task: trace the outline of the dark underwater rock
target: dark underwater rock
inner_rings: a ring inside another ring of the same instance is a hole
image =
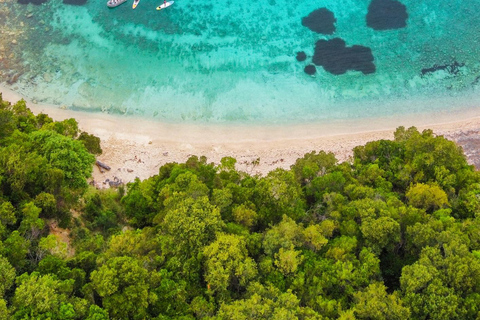
[[[300,62],[305,61],[307,57],[305,53],[306,52],[300,51],[302,52],[297,52],[296,59],[296,60]]]
[[[46,0],[18,0],[18,3],[21,4],[27,4],[32,3],[34,5],[40,5],[48,1]]]
[[[87,2],[87,0],[63,0],[63,2],[64,4],[80,6],[85,5]]]
[[[357,45],[350,47],[346,47],[345,41],[339,38],[335,38],[330,40],[320,40],[316,42],[314,55],[312,60],[315,65],[322,66],[326,71],[336,75],[344,74],[349,70],[361,71],[364,74],[370,74],[375,72],[376,68],[373,62],[374,58],[370,48]]]
[[[334,13],[325,8],[320,8],[312,12],[306,17],[302,18],[302,25],[307,27],[311,30],[317,33],[328,34],[333,34],[335,31],[335,27],[336,19],[333,14]]]
[[[304,69],[304,72],[308,74],[309,75],[314,75],[316,72],[316,68],[315,66],[310,64],[311,65],[307,65]]]
[[[425,68],[421,70],[421,75],[423,76],[427,74],[433,73],[440,70],[444,70],[452,75],[456,75],[460,72],[460,68],[465,66],[465,63],[460,63],[456,61],[452,62],[454,63],[443,65],[439,65],[435,64],[433,67]]]
[[[366,18],[367,26],[375,30],[383,30],[398,29],[406,27],[406,22],[408,15],[405,5],[398,1],[394,0],[372,0],[368,8],[368,12]]]

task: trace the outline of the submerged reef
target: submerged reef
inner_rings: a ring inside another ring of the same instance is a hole
[[[406,27],[406,22],[408,15],[405,5],[398,1],[394,0],[372,0],[368,8],[368,12],[366,18],[367,26],[375,30],[383,30],[398,29]]]
[[[335,27],[336,19],[333,14],[334,13],[325,8],[320,8],[312,12],[306,17],[302,18],[302,25],[317,33],[320,33],[328,35],[334,33],[336,28]]]
[[[300,51],[302,52],[297,52],[296,59],[296,60],[300,62],[305,61],[307,57],[305,53],[306,52]]]
[[[421,75],[424,76],[428,74],[434,73],[434,72],[442,70],[447,72],[452,75],[456,75],[460,72],[460,68],[465,66],[465,63],[460,63],[456,61],[454,61],[454,62],[450,64],[440,65],[435,64],[433,67],[425,68],[424,67],[421,71]]]
[[[34,5],[40,5],[48,1],[46,0],[18,0],[18,3],[21,4],[25,4],[25,5],[30,3]]]
[[[310,64],[308,65],[304,68],[304,72],[308,74],[309,75],[314,75],[316,72],[316,67],[314,65]]]
[[[87,0],[63,0],[63,2],[64,4],[80,6],[85,5],[87,2]]]
[[[374,58],[370,48],[357,45],[350,47],[346,47],[345,41],[339,38],[335,38],[330,40],[320,40],[316,42],[314,55],[312,60],[315,65],[322,66],[326,71],[336,75],[344,74],[349,70],[361,71],[364,74],[370,74],[375,72],[376,68],[373,62]]]

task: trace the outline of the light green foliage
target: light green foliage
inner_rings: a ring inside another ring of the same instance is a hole
[[[267,255],[273,256],[280,248],[289,249],[292,247],[297,247],[301,245],[303,241],[303,228],[295,223],[295,221],[290,218],[284,215],[282,221],[273,227],[265,233],[265,237],[263,243],[264,250]]]
[[[13,231],[9,236],[4,242],[4,250],[3,254],[9,261],[17,270],[22,269],[26,262],[25,258],[29,250],[30,245],[30,241],[27,240],[20,235],[18,231]]]
[[[28,238],[33,239],[37,238],[39,235],[41,230],[44,228],[45,224],[43,220],[39,217],[41,209],[35,206],[33,202],[28,202],[22,209],[23,218],[19,228],[20,233]]]
[[[91,275],[92,284],[95,291],[102,297],[103,305],[113,319],[145,319],[148,306],[157,300],[157,296],[149,289],[157,284],[159,278],[153,273],[151,273],[142,266],[140,261],[130,257],[116,257],[109,260],[97,270],[93,271]]]
[[[236,290],[241,287],[245,287],[257,274],[256,265],[254,260],[248,256],[245,243],[242,237],[220,233],[215,241],[204,249],[205,263],[205,279],[210,289],[222,297],[228,292],[229,287],[233,287]]]
[[[203,196],[196,199],[192,198],[186,198],[175,203],[172,202],[171,208],[167,209],[165,216],[161,225],[166,234],[170,236],[176,245],[175,251],[183,253],[192,256],[196,255],[196,252],[213,240],[216,232],[220,231],[223,225],[218,208],[210,204],[209,199]]]
[[[11,287],[14,282],[16,274],[16,271],[8,261],[8,260],[0,255],[0,299],[4,296],[5,292]]]
[[[256,212],[245,205],[243,203],[242,205],[235,207],[232,211],[233,217],[235,222],[244,226],[247,228],[250,228],[255,225],[256,222],[258,218],[258,216]]]
[[[254,203],[258,209],[259,221],[265,227],[270,222],[278,223],[284,214],[295,220],[299,219],[305,215],[305,205],[306,205],[300,184],[295,180],[294,176],[291,172],[281,169],[277,169],[270,172],[266,177],[259,180],[255,188]]]
[[[16,223],[17,219],[15,213],[15,209],[9,201],[5,201],[0,203],[0,223],[4,225],[12,225]]]
[[[51,218],[55,217],[57,204],[55,197],[52,194],[44,192],[42,192],[36,196],[34,202],[35,206],[41,209],[41,214],[42,216],[47,218]]]
[[[480,261],[471,254],[465,245],[461,243],[455,235],[443,232],[440,236],[443,240],[442,252],[437,248],[426,247],[422,252],[419,260],[411,266],[405,266],[400,279],[401,287],[407,303],[411,306],[412,313],[419,317],[428,317],[434,319],[441,319],[458,317],[463,318],[462,314],[469,311],[461,309],[462,300],[480,289]]]
[[[379,283],[373,283],[367,287],[365,291],[358,292],[354,296],[355,302],[354,309],[354,313],[357,319],[373,319],[384,320],[399,319],[397,320],[406,319],[404,320],[410,319],[410,312],[409,308],[405,307],[397,293],[387,294],[385,286]]]
[[[327,153],[323,151],[318,152],[312,151],[312,152],[305,154],[303,158],[300,158],[296,160],[295,164],[290,167],[294,173],[296,179],[300,184],[305,184],[311,181],[316,177],[325,175],[328,171],[334,167],[337,162],[335,155],[331,152]]]
[[[275,264],[284,275],[289,275],[294,273],[297,271],[298,267],[303,260],[303,256],[301,255],[299,251],[293,249],[293,245],[290,249],[286,249],[282,248],[279,249],[278,253],[275,254]]]
[[[209,195],[209,190],[207,186],[199,180],[199,178],[193,173],[188,171],[177,175],[173,183],[166,186],[161,190],[160,195],[165,199],[164,204],[167,207],[179,200],[181,198],[190,198],[195,199],[205,197]]]
[[[360,229],[368,247],[373,248],[371,249],[379,255],[382,249],[393,250],[394,246],[399,243],[400,239],[400,226],[398,222],[393,219],[389,217],[381,217],[377,219],[368,218],[363,221],[360,227]]]
[[[107,249],[99,260],[103,261],[110,258],[124,256],[130,256],[140,260],[144,260],[144,263],[150,265],[150,264],[155,265],[155,262],[158,262],[162,260],[162,244],[150,228],[145,228],[142,230],[130,231],[126,231],[111,237],[107,245]]]
[[[8,311],[7,307],[6,302],[4,299],[0,298],[0,320],[8,320]]]
[[[107,312],[101,308],[95,305],[91,305],[89,311],[88,318],[87,316],[86,320],[108,320],[110,319]]]
[[[406,197],[408,198],[409,204],[415,207],[423,209],[430,212],[444,207],[448,205],[448,199],[446,194],[439,186],[435,185],[431,185],[420,183],[411,186],[406,193]]]
[[[218,313],[215,319],[236,320],[259,319],[280,319],[284,320],[297,319],[322,319],[322,317],[309,308],[301,307],[298,299],[290,290],[284,293],[272,286],[263,286],[258,283],[253,283],[248,289],[246,298],[242,300],[238,300],[230,304],[222,304]]]
[[[62,241],[56,236],[51,234],[46,237],[41,238],[38,245],[40,249],[52,255],[65,259],[67,256],[67,243],[66,243]]]
[[[303,230],[303,234],[305,241],[311,250],[316,251],[320,250],[320,249],[328,243],[328,239],[323,235],[323,231],[324,231],[320,225],[316,224],[315,225],[311,225],[306,228]],[[332,235],[331,234],[331,233],[327,230],[325,233]],[[327,220],[323,222],[330,221],[328,220]]]
[[[38,131],[31,134],[29,138],[36,152],[45,157],[48,162],[48,164],[63,171],[66,186],[70,188],[87,188],[86,178],[90,177],[93,169],[93,164],[95,160],[94,156],[87,151],[81,142],[73,140],[65,136],[57,134],[51,131]]]
[[[60,308],[63,303],[67,303],[68,296],[72,290],[73,280],[61,281],[57,280],[55,276],[47,275],[42,276],[38,273],[33,273],[29,275],[25,274],[17,278],[17,286],[12,302],[12,307],[14,311],[14,319],[23,319],[27,315],[31,318],[36,319],[45,318],[48,314],[54,319],[60,319]],[[72,312],[71,308],[68,309]]]
[[[43,125],[42,129],[44,130],[48,130],[53,131],[59,134],[67,137],[74,138],[77,136],[78,132],[78,124],[76,120],[72,118],[68,119],[66,119],[62,121],[60,121],[50,122]]]

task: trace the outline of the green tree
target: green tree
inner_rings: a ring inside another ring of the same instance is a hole
[[[272,286],[264,286],[258,283],[253,283],[248,288],[245,299],[235,301],[230,304],[222,304],[215,319],[241,320],[254,319],[277,319],[281,320],[300,319],[322,319],[321,316],[309,308],[300,306],[300,301],[290,290],[284,293]]]
[[[439,186],[435,185],[431,185],[419,183],[410,187],[406,193],[406,196],[410,205],[419,208],[424,209],[429,212],[443,208],[449,205],[448,198],[446,194]]]
[[[395,245],[399,243],[401,238],[400,231],[400,226],[398,222],[393,219],[389,217],[381,217],[377,219],[368,218],[363,221],[360,227],[360,229],[368,247],[372,248],[372,250],[378,254],[384,249],[386,249],[390,251],[394,249]]]
[[[87,150],[92,154],[97,155],[101,155],[103,151],[102,150],[100,144],[100,138],[91,134],[89,134],[86,132],[81,132],[81,133],[78,138],[78,140],[82,142]]]
[[[30,247],[30,242],[21,236],[19,232],[15,229],[4,242],[4,247],[3,254],[9,261],[17,270],[21,270],[25,266],[27,262],[25,259]]]
[[[148,317],[147,308],[159,298],[150,290],[159,280],[155,273],[152,273],[143,267],[140,261],[131,257],[116,257],[109,260],[97,270],[91,273],[92,286],[102,299],[103,306],[108,312],[111,317],[115,319],[143,319]]]
[[[17,287],[12,301],[13,319],[61,319],[61,309],[64,304],[68,303],[68,297],[72,290],[73,280],[59,281],[55,276],[49,275],[41,275],[35,272],[29,275],[26,273],[17,278]]]
[[[184,254],[190,257],[196,255],[202,247],[214,240],[215,233],[222,230],[223,225],[218,208],[210,204],[208,197],[203,196],[196,199],[192,198],[176,198],[170,202],[169,207],[166,211],[164,218],[161,224],[162,231],[171,237],[176,246],[175,251],[181,255]]]
[[[14,282],[16,274],[16,271],[8,261],[8,260],[0,255],[0,298],[2,298],[7,290],[11,287]]]
[[[278,223],[284,214],[295,220],[299,219],[305,215],[306,204],[300,184],[296,181],[294,176],[291,172],[281,169],[272,170],[265,178],[261,178],[255,187],[255,192],[253,198],[255,204],[258,209],[259,222],[264,228],[272,223]]]
[[[392,294],[387,294],[385,286],[380,283],[373,283],[366,288],[365,291],[361,291],[355,294],[354,297],[355,303],[353,308],[356,319],[376,319],[380,320],[401,319],[410,319],[410,312],[409,308],[404,306],[402,301],[396,292]]]
[[[215,241],[204,249],[205,261],[205,279],[210,289],[222,298],[228,294],[228,290],[237,291],[242,287],[246,287],[250,280],[251,280],[257,275],[256,265],[253,259],[248,256],[245,242],[242,237],[220,233]]]

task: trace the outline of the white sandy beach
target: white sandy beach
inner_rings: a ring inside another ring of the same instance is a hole
[[[93,179],[98,187],[108,186],[103,182],[107,179],[113,180],[115,177],[125,182],[133,181],[136,177],[144,179],[156,174],[162,165],[169,162],[185,162],[190,155],[206,156],[209,162],[219,163],[222,157],[229,156],[237,158],[237,169],[254,174],[265,174],[276,168],[288,168],[300,157],[309,152],[323,150],[334,153],[339,161],[348,160],[354,147],[377,139],[392,139],[395,128],[401,125],[408,127],[413,125],[419,129],[432,128],[435,133],[450,136],[480,129],[480,110],[472,109],[469,114],[428,114],[397,118],[334,122],[323,124],[254,126],[236,125],[202,125],[168,124],[139,118],[125,117],[100,113],[89,113],[70,110],[51,105],[35,104],[27,100],[27,106],[36,114],[42,112],[47,114],[55,120],[74,118],[78,121],[80,129],[101,138],[103,153],[97,159],[111,167],[110,171],[101,173],[97,167],[94,168]],[[19,94],[0,86],[4,101],[16,102],[22,98]],[[260,157],[260,164],[255,166],[250,163]]]

